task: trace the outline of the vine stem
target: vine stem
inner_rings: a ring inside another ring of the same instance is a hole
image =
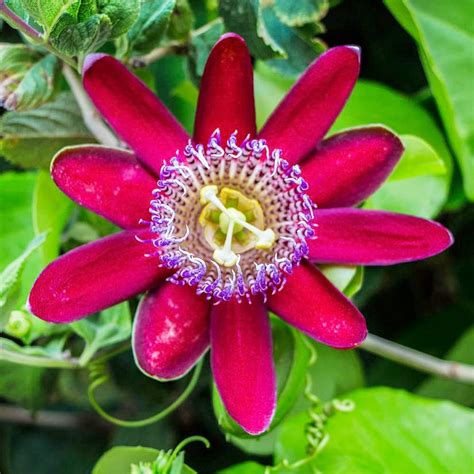
[[[410,367],[426,373],[432,374],[437,376],[470,384],[474,384],[474,366],[457,362],[444,360],[419,351],[385,339],[370,333],[360,347],[360,348],[377,355],[393,361]]]
[[[54,411],[38,411],[33,414],[30,410],[25,409],[4,404],[0,404],[0,421],[4,423],[13,423],[19,425],[31,425],[59,429],[75,429],[101,431],[110,431],[110,426],[95,416],[87,412],[81,412],[77,413]]]
[[[117,138],[103,121],[99,114],[87,95],[76,73],[68,64],[63,64],[63,74],[80,108],[86,126],[99,142],[107,146],[118,147],[120,144]]]
[[[168,45],[160,47],[154,49],[150,52],[146,54],[141,56],[133,57],[129,60],[130,65],[134,68],[140,68],[145,67],[166,56],[172,54],[181,54],[187,50],[187,45],[179,42],[170,42]]]

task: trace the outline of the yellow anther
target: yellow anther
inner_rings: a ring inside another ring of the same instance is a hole
[[[218,187],[215,185],[208,185],[203,187],[200,191],[200,203],[203,205],[207,204],[208,202],[212,202],[212,198],[217,196],[218,191]]]

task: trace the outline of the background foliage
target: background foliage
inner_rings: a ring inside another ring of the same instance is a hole
[[[48,171],[52,157],[63,146],[94,142],[63,73],[65,64],[80,67],[87,53],[100,50],[113,54],[135,71],[156,92],[189,131],[192,127],[198,87],[209,49],[224,31],[235,31],[245,37],[254,60],[257,115],[260,126],[299,75],[328,45],[357,44],[362,47],[362,77],[332,131],[379,122],[399,133],[407,150],[387,182],[363,205],[368,208],[392,210],[440,220],[453,231],[457,244],[444,254],[424,262],[384,269],[326,266],[324,273],[362,308],[372,332],[436,356],[474,364],[473,294],[474,276],[474,156],[474,38],[471,0],[438,1],[420,0],[264,0],[7,0],[4,4],[42,35],[42,40],[21,35],[3,21],[0,32],[0,244],[0,473],[9,474],[77,473],[205,473],[246,474],[270,472],[377,473],[466,473],[474,470],[473,386],[432,377],[361,351],[337,351],[310,341],[278,320],[273,321],[279,392],[278,412],[270,433],[255,439],[247,437],[227,415],[214,389],[207,364],[192,395],[181,407],[159,423],[133,430],[104,422],[92,411],[87,398],[89,376],[106,371],[109,377],[97,394],[100,404],[124,419],[139,419],[170,403],[183,389],[187,381],[159,384],[142,376],[133,363],[128,343],[135,300],[71,325],[49,325],[32,316],[25,307],[32,282],[46,264],[65,251],[113,232],[115,227],[71,202],[52,183]],[[329,436],[329,441],[308,463],[297,464],[308,456],[308,423],[322,422],[321,437]],[[196,442],[172,452],[182,439],[198,434],[210,439],[210,449]],[[356,404],[352,412],[333,399],[342,397]],[[99,359],[120,353],[105,366]],[[308,376],[313,396],[308,396]]]

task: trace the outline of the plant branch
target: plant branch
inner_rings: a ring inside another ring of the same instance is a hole
[[[4,347],[0,339],[0,361],[10,362],[16,364],[36,367],[56,369],[81,369],[85,367],[78,358],[72,357],[65,354],[63,358],[52,358],[40,356],[36,356],[22,352],[11,351]],[[104,362],[124,351],[130,347],[130,343],[128,342],[110,348],[94,356],[89,362]]]
[[[22,425],[32,425],[58,429],[82,429],[108,431],[110,430],[110,425],[94,415],[87,413],[74,413],[50,411],[39,411],[34,414],[30,411],[25,409],[5,404],[0,404],[0,422],[5,423],[12,423]]]
[[[474,385],[474,366],[469,365],[452,361],[447,361],[382,338],[373,334],[369,334],[366,339],[361,345],[360,348],[377,355],[393,361],[410,367],[429,374]]]
[[[145,67],[162,58],[168,55],[173,54],[184,54],[187,50],[187,45],[179,42],[172,42],[167,45],[160,47],[154,49],[150,52],[144,55],[130,58],[129,63],[133,68],[140,68]]]
[[[117,138],[103,121],[87,95],[77,75],[68,64],[63,64],[63,73],[80,108],[85,124],[99,142],[108,146],[117,147],[121,144]]]

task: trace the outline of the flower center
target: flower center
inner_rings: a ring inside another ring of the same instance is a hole
[[[200,216],[199,221],[204,228],[204,235],[207,241],[214,250],[213,258],[218,264],[233,268],[239,261],[238,255],[253,248],[260,249],[269,249],[275,241],[275,233],[270,229],[262,230],[263,220],[263,213],[259,202],[248,198],[238,191],[224,187],[218,196],[218,186],[212,185],[206,185],[200,191],[200,202],[205,206]]]
[[[264,140],[246,138],[237,146],[237,133],[232,134],[224,147],[221,143],[219,131],[215,130],[206,147],[200,144],[194,145],[190,142],[185,149],[163,165],[150,208],[151,218],[148,224],[157,237],[152,239],[163,266],[177,270],[169,279],[172,283],[196,286],[196,292],[217,302],[244,297],[250,300],[253,295],[279,291],[283,286],[287,277],[308,253],[307,239],[315,238],[313,204],[306,192],[308,185],[302,178],[299,166],[291,166],[283,159],[281,149],[270,150]]]

